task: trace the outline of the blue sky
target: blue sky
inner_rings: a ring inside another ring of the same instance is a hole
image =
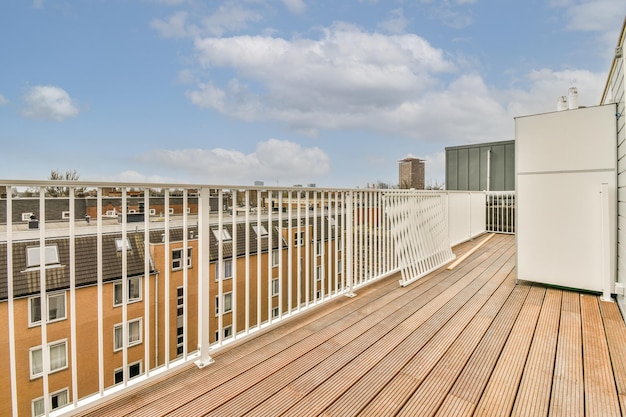
[[[407,156],[425,157],[427,182],[444,182],[444,150],[446,146],[514,139],[515,116],[554,111],[558,98],[576,85],[581,105],[598,105],[626,11],[624,0],[487,1],[483,0],[233,0],[229,1],[163,0],[6,0],[0,6],[0,179],[46,179],[53,168],[62,171],[76,169],[84,180],[251,185],[256,179],[272,185],[314,184],[331,187],[360,187],[379,181],[397,184],[397,161]]]

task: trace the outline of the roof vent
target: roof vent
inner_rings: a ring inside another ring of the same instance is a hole
[[[615,49],[615,58],[622,58],[623,56],[623,47],[621,46],[617,46]]]
[[[569,88],[568,97],[568,107],[570,110],[579,108],[578,101],[578,95],[577,88],[575,87],[571,87]]]
[[[560,96],[557,103],[557,111],[563,111],[568,109],[568,105],[567,98],[566,96]]]

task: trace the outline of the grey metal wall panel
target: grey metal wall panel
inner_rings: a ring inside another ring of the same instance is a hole
[[[446,190],[464,190],[481,191],[485,190],[498,191],[509,191],[515,189],[515,146],[514,141],[503,141],[498,142],[452,147],[446,148]],[[490,163],[490,183],[488,187],[488,167]]]

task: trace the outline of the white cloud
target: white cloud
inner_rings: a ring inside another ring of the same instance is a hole
[[[5,98],[1,93],[0,95],[0,106],[4,106],[8,104],[9,102],[9,100]]]
[[[67,118],[78,116],[79,110],[75,102],[65,90],[59,87],[47,85],[49,86],[33,86],[28,88],[24,94],[23,99],[25,106],[22,110],[22,114],[26,117],[34,119],[45,119],[61,121]]]
[[[142,156],[140,160],[182,172],[200,182],[209,183],[247,184],[257,180],[263,180],[269,182],[279,181],[285,183],[303,181],[313,181],[316,177],[326,174],[330,169],[330,163],[329,158],[324,151],[317,147],[305,148],[294,142],[274,139],[258,143],[255,152],[247,154],[237,150],[219,148],[205,149],[156,150]]]
[[[150,25],[154,29],[162,36],[168,38],[176,38],[189,37],[194,38],[200,36],[220,36],[230,32],[237,32],[247,28],[250,23],[257,22],[262,19],[261,14],[256,11],[233,2],[229,2],[221,5],[212,13],[205,16],[196,13],[190,14],[184,11],[179,11],[173,14],[164,20],[158,19],[154,19]]]
[[[304,0],[282,0],[285,5],[289,10],[291,12],[296,14],[300,14],[304,12],[306,8],[306,4],[305,4]]]
[[[402,9],[396,9],[389,12],[389,17],[378,25],[379,27],[387,32],[397,34],[403,33],[408,25],[408,21],[405,17]]]
[[[45,6],[43,4],[43,0],[33,0],[33,4],[32,7],[36,9],[41,9]]]

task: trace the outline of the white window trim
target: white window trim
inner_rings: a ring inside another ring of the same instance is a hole
[[[274,297],[279,295],[280,290],[280,286],[279,279],[277,278],[273,278],[271,282],[271,288],[272,296]]]
[[[127,348],[142,344],[143,340],[143,334],[142,317],[137,319],[129,320],[126,322],[128,327],[130,327],[131,323],[139,322],[139,338],[137,341],[129,342]],[[116,352],[122,351],[124,347],[123,340],[122,341],[122,346],[118,348],[116,347],[115,338],[115,333],[116,329],[122,327],[122,323],[118,323],[113,326],[113,351]],[[128,331],[128,335],[130,335],[130,331]],[[122,340],[123,338],[123,332],[122,334]]]
[[[230,233],[226,228],[222,228],[221,231],[221,239],[220,236],[220,230],[219,228],[217,229],[211,229],[214,236],[216,240],[220,241],[228,241],[232,240],[232,237]]]
[[[122,250],[122,243],[123,243],[121,238],[117,238],[119,239],[115,239],[116,247],[116,249],[118,252]],[[127,251],[132,249],[132,247],[130,241],[128,237],[126,237],[126,249]]]
[[[272,264],[272,267],[275,268],[279,266],[280,250],[278,249],[276,250],[272,250],[271,260]]]
[[[51,411],[54,410],[61,408],[66,405],[70,404],[69,389],[68,387],[67,387],[60,390],[53,392],[49,393],[50,409]],[[66,391],[67,403],[60,407],[53,409],[52,406],[52,397]],[[35,417],[43,416],[45,414],[37,414],[36,416],[34,409],[34,404],[35,402],[44,400],[43,396],[36,398],[31,401],[31,415]]]
[[[279,307],[273,307],[271,312],[272,316],[273,319],[278,318],[280,314]]]
[[[317,257],[321,257],[322,251],[322,242],[321,240],[316,242],[316,255]]]
[[[131,304],[142,301],[142,293],[143,289],[142,280],[142,275],[137,277],[131,277],[127,278],[129,282],[126,287],[130,289],[130,280],[140,280],[137,286],[139,289],[139,297],[131,299],[129,297],[127,304]],[[117,281],[113,283],[113,307],[118,307],[123,305],[123,301],[116,304],[115,295],[116,292],[115,289],[118,286],[122,286],[123,283],[121,281]],[[124,296],[123,291],[123,287],[122,290],[122,301]]]
[[[232,325],[228,325],[228,326],[223,327],[223,337],[225,341],[233,336],[232,331]],[[220,340],[219,330],[218,329],[215,333],[216,338],[216,342]],[[231,334],[226,334],[228,332]]]
[[[323,269],[322,265],[317,265],[316,268],[316,275],[315,280],[317,281],[321,281],[322,279],[322,275]]]
[[[139,360],[128,364],[127,369],[128,367],[127,373],[129,377],[128,379],[129,381],[142,375],[143,373],[143,360]],[[136,365],[137,364],[141,365],[140,366],[140,370],[138,375],[131,377],[130,374],[130,367]],[[119,368],[114,369],[114,375],[113,377],[114,385],[118,385],[123,383],[124,376],[122,373],[122,381],[117,383],[115,383],[115,374],[122,370],[123,373],[123,367],[119,367]]]
[[[268,236],[268,232],[266,228],[263,224],[257,225],[258,224],[253,224],[252,227],[257,236],[259,236],[259,229],[260,231],[260,237],[263,237]]]
[[[222,264],[223,269],[224,267],[224,274],[225,276],[221,279],[228,280],[233,278],[232,274],[233,268],[233,260],[232,258],[230,259],[223,259]],[[216,262],[215,265],[216,272],[215,277],[215,282],[219,281],[220,277],[220,270],[219,263]],[[230,275],[226,276],[226,270],[225,265],[226,263],[230,263]]]
[[[183,260],[184,248],[178,248],[176,249],[172,249],[172,254],[171,258],[172,264],[172,271],[176,271],[184,269],[182,267]],[[187,268],[192,268],[193,262],[192,263],[193,248],[188,246],[187,251],[188,249],[187,260]],[[175,251],[180,251],[181,253],[181,257],[176,259],[175,259],[173,255]],[[178,266],[174,267],[174,262],[178,262],[181,264]]]
[[[64,370],[68,368],[68,359],[67,338],[61,339],[48,343],[47,348],[48,346],[47,352],[48,356],[49,356],[50,348],[57,345],[64,344],[65,346],[65,366],[52,370],[52,368],[48,374],[52,374]],[[42,345],[37,346],[29,348],[29,369],[30,379],[33,380],[42,377],[44,373],[43,369],[42,372],[35,374],[32,373],[33,366],[32,361],[32,353],[37,350],[42,350],[42,356],[43,354]],[[48,357],[48,362],[50,362],[50,358]],[[42,358],[42,364],[43,362],[43,356]]]
[[[68,319],[67,318],[67,300],[66,291],[56,292],[47,294],[47,302],[48,310],[46,316],[46,323],[52,323]],[[63,294],[64,300],[63,302],[65,306],[63,317],[58,317],[52,320],[49,319],[49,308],[51,304],[49,298],[58,296]],[[33,300],[40,297],[40,295],[35,295],[28,298],[28,327],[36,327],[41,325],[41,320],[34,322],[32,319],[32,311],[31,304]],[[40,316],[42,315],[41,308],[41,301],[40,304]]]
[[[232,313],[233,310],[232,305],[232,291],[230,291],[222,294],[222,304],[226,304],[225,303],[224,301],[227,295],[230,295],[231,300],[230,305],[230,310],[226,311],[220,314],[227,314]],[[219,299],[219,295],[214,297],[216,301],[215,310],[215,317],[219,316],[220,313],[219,308],[220,310]]]
[[[51,245],[46,245],[44,249],[44,260],[46,268],[58,265],[60,264],[60,258],[57,244],[53,244]],[[32,246],[26,248],[27,262],[27,269],[40,268],[40,246]]]

